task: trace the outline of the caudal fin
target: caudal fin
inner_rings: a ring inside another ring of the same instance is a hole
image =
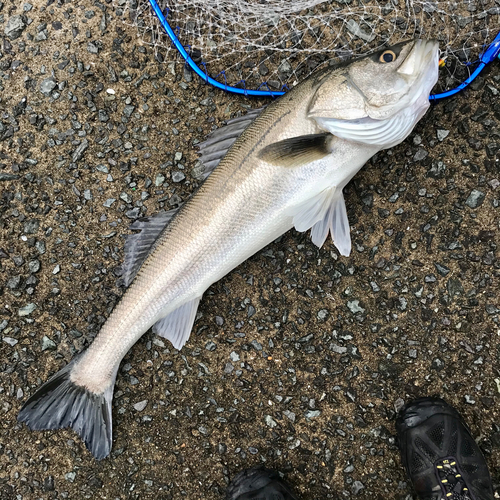
[[[25,403],[18,416],[18,421],[25,422],[31,430],[44,430],[71,427],[79,434],[94,457],[99,460],[109,455],[112,442],[112,427],[111,404],[114,384],[102,394],[95,394],[84,388],[73,383],[70,379],[70,375],[75,359],[64,368],[58,372],[38,389],[36,393]]]

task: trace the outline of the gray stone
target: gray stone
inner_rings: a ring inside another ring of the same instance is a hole
[[[20,37],[22,33],[26,27],[26,24],[22,16],[18,15],[13,15],[15,16],[10,17],[5,26],[4,31],[5,34],[9,39],[14,40]]]
[[[308,418],[313,418],[317,417],[321,415],[321,411],[319,410],[309,410],[305,412],[305,417]]]
[[[26,221],[24,225],[24,232],[27,234],[34,234],[38,231],[39,227],[39,220],[35,219],[31,219],[27,221]]]
[[[98,117],[101,122],[105,122],[109,121],[109,116],[106,111],[101,109],[102,110],[98,110]]]
[[[72,161],[75,163],[79,161],[83,156],[84,153],[88,147],[88,142],[85,138],[74,152],[72,157]]]
[[[92,42],[88,42],[87,45],[87,51],[92,54],[98,54],[99,50],[99,48]]]
[[[449,274],[450,270],[450,269],[443,265],[436,262],[434,264],[436,268],[436,269],[441,276],[446,276]]]
[[[74,472],[69,472],[65,474],[65,479],[70,482],[74,482],[74,481],[76,477],[76,473]]]
[[[30,272],[35,273],[39,271],[40,269],[40,261],[36,259],[32,260],[28,264]]]
[[[288,60],[284,59],[279,66],[279,71],[282,73],[287,73],[287,74],[292,72],[292,67]]]
[[[476,208],[480,206],[483,202],[485,198],[485,194],[483,192],[474,189],[471,192],[465,203],[465,204],[471,208]]]
[[[21,283],[21,276],[19,275],[9,278],[6,284],[7,288],[12,289],[10,290],[15,290],[19,288]]]
[[[354,301],[349,301],[347,302],[347,306],[349,309],[353,314],[360,313],[364,313],[365,311],[365,309],[359,305],[359,301],[357,300],[352,300]]]
[[[128,193],[124,192],[123,191],[120,195],[120,199],[124,201],[124,202],[129,204],[133,201],[131,197]]]
[[[184,173],[180,172],[181,171],[177,171],[172,174],[172,180],[174,183],[178,183],[182,181],[186,178]]]
[[[133,405],[134,409],[137,411],[143,411],[146,407],[148,403],[148,400],[144,400],[142,401],[137,403]]]
[[[24,317],[30,315],[37,307],[35,303],[30,303],[25,306],[21,307],[18,311],[18,315],[21,317]]]
[[[46,246],[44,241],[36,241],[35,246],[35,247],[39,253],[39,254],[43,255],[46,251]]]
[[[364,489],[365,488],[363,483],[359,481],[354,481],[352,485],[352,491],[354,495],[358,495],[360,491]]]
[[[320,320],[324,320],[326,319],[328,315],[328,311],[325,309],[321,309],[317,314],[317,318]]]
[[[440,142],[441,142],[449,135],[450,131],[448,130],[442,129],[438,129],[437,132],[437,137]]]
[[[49,350],[56,350],[57,346],[51,339],[46,336],[43,336],[42,341],[42,351]]]
[[[460,280],[457,278],[450,278],[447,283],[447,290],[450,296],[461,295],[464,293],[464,289],[462,284]]]
[[[136,207],[126,212],[125,215],[130,219],[135,219],[139,216],[140,212],[140,208],[138,207]]]
[[[217,346],[216,345],[213,341],[206,342],[205,349],[211,352],[215,351]]]
[[[252,340],[251,343],[252,347],[254,347],[254,349],[258,351],[262,351],[263,347],[262,346],[258,341],[254,340]]]
[[[104,207],[109,208],[110,208],[112,204],[117,200],[113,198],[108,198],[103,204]]]
[[[19,175],[0,172],[0,181],[6,181],[15,180],[19,178]]]
[[[277,422],[269,415],[266,415],[265,418],[265,422],[268,427],[273,428],[277,426]]]
[[[420,161],[424,159],[424,158],[428,156],[428,152],[424,149],[423,148],[419,148],[415,154],[413,158],[414,161]]]
[[[124,108],[123,114],[127,117],[130,117],[135,109],[135,106],[131,105],[126,105]]]
[[[48,95],[49,95],[56,86],[57,85],[55,80],[54,77],[49,77],[45,79],[44,79],[41,84],[40,86],[40,90],[43,94]]]

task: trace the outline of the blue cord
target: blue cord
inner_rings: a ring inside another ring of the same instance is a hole
[[[286,93],[282,91],[272,92],[267,83],[263,83],[259,88],[266,85],[269,91],[246,89],[244,79],[239,83],[243,83],[244,88],[240,88],[221,83],[209,76],[207,72],[200,69],[187,52],[182,44],[168,23],[156,0],[149,0],[151,6],[160,22],[174,45],[191,69],[196,73],[206,82],[217,88],[234,93],[247,96],[270,97],[278,97]],[[500,59],[500,31],[493,41],[487,48],[480,57],[480,63],[471,75],[461,84],[455,88],[445,92],[437,94],[433,94],[429,96],[430,101],[437,100],[451,96],[459,92],[471,83],[479,74],[484,68],[488,64],[497,58]]]
[[[461,84],[455,88],[445,92],[437,94],[433,94],[429,96],[429,100],[435,100],[445,98],[456,94],[470,84],[479,74],[484,68],[488,64],[496,58],[500,58],[500,31],[493,41],[482,54],[479,59],[480,62],[472,74]]]
[[[226,91],[247,96],[272,97],[277,97],[282,95],[286,92],[274,92],[270,90],[267,91],[233,87],[226,84],[222,84],[209,76],[206,71],[202,71],[192,59],[168,23],[162,11],[156,2],[156,0],[149,0],[150,3],[157,17],[178,51],[192,70],[198,74],[205,82],[210,84],[215,87]]]

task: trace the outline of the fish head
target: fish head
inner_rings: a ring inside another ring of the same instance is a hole
[[[387,147],[391,147],[404,139],[429,107],[429,95],[438,78],[438,42],[417,39],[400,43],[354,61],[324,77],[317,88],[308,110],[308,117],[315,120],[321,129],[326,130],[337,136],[350,140]]]

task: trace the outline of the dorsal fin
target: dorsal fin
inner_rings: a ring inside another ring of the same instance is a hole
[[[133,280],[139,269],[155,245],[158,238],[162,232],[179,210],[178,208],[165,212],[160,212],[150,217],[139,218],[129,228],[133,230],[139,230],[142,232],[129,235],[126,238],[124,250],[125,254],[125,258],[122,268],[122,276],[125,286],[128,286]]]
[[[257,109],[248,111],[246,115],[228,120],[226,125],[217,129],[209,134],[204,142],[198,144],[200,156],[199,160],[204,164],[205,170],[203,176],[205,178],[210,174],[244,130],[260,115],[265,108],[265,106]]]
[[[140,233],[133,234],[126,237],[125,248],[125,257],[122,269],[122,278],[125,286],[129,286],[143,263],[153,248],[159,236],[181,207],[169,211],[158,213],[150,217],[137,219],[129,228],[133,230],[140,230]],[[250,110],[246,115],[229,120],[226,125],[214,131],[208,135],[206,140],[198,145],[201,153],[200,160],[205,165],[205,170],[202,175],[203,181],[209,176],[232,145],[241,134],[260,114],[265,107]]]

